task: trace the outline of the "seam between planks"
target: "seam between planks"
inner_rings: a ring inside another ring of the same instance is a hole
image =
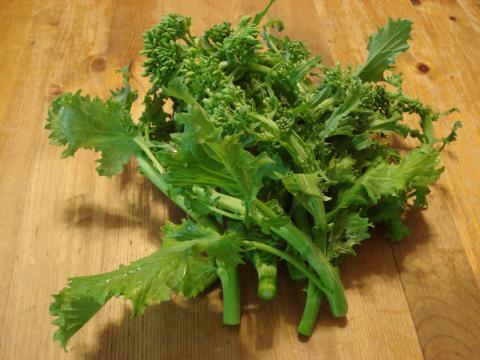
[[[418,329],[415,322],[412,311],[412,307],[409,300],[403,280],[401,273],[401,271],[395,252],[393,245],[390,242],[390,247],[392,254],[393,259],[397,270],[397,275],[401,285],[407,304],[409,310],[410,318],[414,326],[416,336],[417,340],[419,346],[424,360],[426,359],[424,350],[420,340],[420,335],[419,337]]]

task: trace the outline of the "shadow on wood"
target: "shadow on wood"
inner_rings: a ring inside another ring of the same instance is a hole
[[[186,300],[178,298],[173,301],[152,307],[141,317],[133,319],[126,313],[120,322],[112,322],[97,335],[99,339],[97,347],[87,352],[83,358],[88,360],[127,359],[139,358],[147,360],[154,359],[246,359],[254,356],[247,349],[265,350],[272,348],[276,329],[281,322],[289,322],[288,326],[294,327],[299,317],[304,296],[298,283],[290,284],[286,279],[286,273],[282,270],[278,297],[269,303],[257,299],[256,288],[257,284],[255,271],[250,267],[242,266],[241,271],[242,321],[240,326],[226,326],[222,324],[221,290],[217,284],[196,299]],[[246,346],[245,341],[254,342]],[[291,296],[292,292],[299,296]]]
[[[126,313],[120,323],[110,323],[98,336],[99,340],[96,348],[85,354],[83,358],[89,360],[124,359],[207,359],[250,358],[242,344],[238,327],[223,327],[221,320],[221,313],[210,304],[206,295],[186,303],[182,301],[181,304],[170,302],[161,304],[148,309],[144,315],[134,320]]]
[[[120,181],[115,184],[112,180],[112,186],[117,185],[122,195],[126,190],[130,192],[129,196],[125,196],[125,206],[120,209],[113,209],[100,206],[88,201],[86,196],[82,194],[68,200],[62,214],[62,221],[72,226],[80,227],[84,228],[95,227],[106,229],[131,228],[133,227],[147,229],[146,234],[146,239],[150,242],[157,245],[161,243],[161,228],[167,219],[162,219],[160,212],[163,208],[166,212],[170,221],[178,223],[183,216],[182,210],[177,207],[171,200],[164,195],[146,178],[142,178],[138,181],[130,181],[134,179],[129,175],[121,174]],[[124,174],[130,173],[128,167]],[[133,202],[129,199],[134,196]],[[126,183],[130,184],[127,188]]]
[[[398,276],[401,271],[403,259],[409,254],[415,252],[415,248],[422,243],[428,241],[430,237],[430,232],[420,209],[414,209],[406,212],[404,222],[411,231],[412,235],[404,238],[398,242],[404,249],[404,257],[398,257],[392,256],[397,243],[391,241],[383,236],[381,226],[373,231],[371,239],[367,239],[359,246],[355,248],[356,256],[348,256],[340,266],[342,280],[346,289],[353,287],[361,288],[367,284],[373,276],[377,277],[386,278],[385,281]]]

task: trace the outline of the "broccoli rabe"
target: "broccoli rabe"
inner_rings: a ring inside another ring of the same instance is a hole
[[[339,271],[343,257],[353,254],[356,246],[369,237],[370,228],[381,227],[388,238],[399,240],[410,232],[401,219],[407,207],[425,208],[430,187],[442,173],[439,163],[441,149],[456,138],[459,122],[445,138],[435,138],[432,125],[442,115],[402,92],[402,75],[392,72],[395,58],[409,47],[411,21],[389,19],[386,26],[370,37],[366,63],[355,67],[324,67],[319,56],[312,55],[304,43],[281,35],[284,26],[280,20],[262,21],[273,0],[266,9],[255,15],[242,17],[235,27],[226,21],[207,29],[203,35],[195,36],[190,33],[191,18],[171,13],[144,34],[145,74],[153,84],[144,96],[144,112],[137,121],[131,118],[130,109],[137,96],[129,84],[128,71],[123,71],[125,85],[105,100],[74,93],[63,94],[53,101],[49,111],[47,127],[52,144],[66,146],[63,156],[72,156],[80,148],[101,152],[97,173],[110,177],[122,172],[126,163],[134,158],[140,172],[185,212],[188,218],[179,225],[169,223],[163,227],[163,245],[154,254],[110,273],[70,279],[68,286],[55,296],[50,309],[58,329],[54,336],[63,346],[110,298],[122,296],[132,302],[135,315],[141,314],[146,307],[169,299],[172,292],[191,298],[219,280],[223,291],[225,324],[239,324],[241,311],[238,267],[248,262],[258,271],[258,296],[268,301],[276,295],[278,265],[285,262],[293,280],[308,282],[305,309],[298,328],[299,333],[309,336],[313,331],[322,301],[326,300],[334,317],[344,317],[347,312],[347,303]],[[391,140],[393,136],[417,138],[418,146],[401,154]],[[412,128],[404,122],[404,113],[419,115],[420,127]],[[173,110],[167,110],[166,102],[173,102]]]

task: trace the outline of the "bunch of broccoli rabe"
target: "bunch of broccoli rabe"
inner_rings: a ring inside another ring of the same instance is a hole
[[[122,172],[126,163],[135,157],[138,170],[187,214],[181,224],[168,223],[162,228],[163,244],[154,254],[108,273],[70,279],[68,286],[55,296],[50,309],[58,329],[53,337],[63,345],[112,297],[122,296],[132,302],[134,315],[140,315],[148,306],[169,300],[173,293],[193,298],[219,280],[222,288],[224,324],[239,324],[241,308],[238,268],[244,264],[253,264],[258,274],[258,296],[266,301],[275,297],[277,285],[277,265],[284,262],[292,279],[306,282],[306,304],[297,330],[308,337],[312,333],[323,298],[327,301],[334,317],[343,317],[347,312],[347,302],[339,274],[339,266],[345,255],[354,254],[354,247],[369,237],[369,230],[377,224],[385,236],[397,241],[409,233],[401,218],[408,207],[425,207],[429,187],[440,176],[439,155],[444,145],[454,140],[459,122],[445,138],[434,137],[433,124],[441,114],[401,92],[401,75],[390,71],[397,55],[408,49],[411,21],[389,19],[386,26],[369,38],[368,59],[356,68],[324,67],[319,56],[313,56],[302,42],[278,35],[283,26],[280,20],[262,21],[272,1],[265,10],[253,16],[243,16],[235,27],[226,22],[214,26],[198,37],[190,33],[190,18],[174,14],[167,15],[144,35],[145,74],[153,84],[144,97],[144,111],[139,119],[133,120],[129,111],[138,94],[129,85],[128,70],[123,70],[124,86],[112,92],[107,101],[71,92],[61,95],[50,106],[47,126],[52,144],[67,146],[62,156],[72,156],[80,147],[100,152],[98,174],[110,177]],[[402,153],[391,145],[393,136],[416,138],[418,146]],[[413,129],[403,121],[406,114],[417,114],[421,125]]]

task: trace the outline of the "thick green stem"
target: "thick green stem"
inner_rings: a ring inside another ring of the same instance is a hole
[[[270,68],[284,61],[282,57],[279,55],[270,55],[261,54],[259,57],[260,63],[265,65]],[[276,47],[272,44],[275,48],[276,50]]]
[[[241,242],[245,245],[253,247],[252,248],[266,252],[276,256],[286,261],[292,265],[298,270],[302,273],[311,281],[319,287],[323,287],[322,283],[315,273],[309,269],[299,260],[293,256],[286,253],[276,248],[266,244],[254,241],[249,241],[245,240]]]
[[[274,121],[268,117],[251,111],[250,116],[256,120],[257,120],[276,136],[280,138],[280,131],[278,127]]]
[[[217,269],[217,274],[221,281],[223,296],[223,323],[227,325],[238,325],[240,322],[240,293],[238,268],[236,267],[225,268],[220,265]]]
[[[153,164],[157,171],[161,174],[162,174],[166,171],[164,169],[158,161],[151,151],[149,147],[145,142],[142,136],[138,135],[133,140],[142,150],[145,154],[150,160]]]
[[[424,134],[425,138],[425,142],[428,144],[433,144],[435,141],[433,123],[431,117],[428,115],[421,118],[421,124]]]
[[[324,295],[320,289],[315,286],[313,282],[309,281],[308,284],[306,301],[301,319],[298,328],[299,333],[306,336],[310,336],[312,332],[319,313]],[[326,230],[324,206],[322,200],[318,199],[320,205],[319,210],[319,216],[315,217],[316,221],[316,225],[313,230],[313,239],[323,253],[326,253]],[[306,216],[306,210],[297,202],[295,202],[294,220],[302,231],[308,234],[311,229]]]
[[[306,211],[294,196],[290,215],[295,225],[303,232],[308,236],[312,238],[312,225],[309,220],[308,215]],[[297,281],[305,279],[304,275],[300,273],[299,274],[298,270],[289,264],[287,264],[287,268],[291,279]],[[290,253],[295,252],[289,245],[286,251]]]
[[[323,298],[323,293],[311,280],[308,284],[306,301],[303,313],[299,324],[297,329],[300,334],[307,336],[311,336],[316,323],[321,306]]]
[[[221,215],[227,217],[231,219],[238,220],[242,221],[244,218],[244,216],[239,215],[231,213],[227,211],[222,210],[212,206],[208,206],[208,207],[211,211]]]
[[[330,97],[324,100],[319,104],[315,107],[315,113],[319,116],[321,115],[334,104],[335,100],[335,97]]]
[[[137,154],[136,157],[137,163],[139,167],[145,176],[163,193],[167,196],[177,205],[185,211],[186,211],[186,208],[183,197],[179,195],[172,196],[169,194],[170,186],[163,177],[161,172],[152,166],[145,158],[143,154]]]
[[[348,307],[344,289],[340,278],[326,257],[314,243],[299,230],[290,223],[280,228],[273,228],[272,230],[283,238],[293,247],[297,250],[315,271],[325,285],[321,287],[327,297],[333,316],[338,317],[343,317],[347,313]]]
[[[307,211],[306,210],[298,199],[294,197],[291,212],[291,217],[296,226],[307,235],[311,237],[312,226],[309,220]]]
[[[275,297],[277,288],[276,284],[277,280],[277,258],[263,252],[258,251],[254,251],[252,255],[253,263],[257,271],[258,277],[258,295],[261,299],[266,300],[271,300]]]
[[[275,71],[271,68],[267,66],[256,63],[252,64],[251,63],[248,67],[249,70],[254,72],[268,76],[275,74]]]
[[[272,227],[272,230],[288,242],[305,259],[318,275],[323,283],[320,287],[322,291],[324,291],[329,302],[332,314],[336,317],[342,317],[346,315],[348,308],[343,286],[338,274],[330,263],[327,258],[316,245],[312,242],[310,238],[297,228],[291,222],[281,227]],[[277,215],[260,201],[256,201],[256,207],[268,218]]]
[[[318,275],[321,280],[320,289],[325,292],[333,315],[337,317],[342,317],[346,315],[348,308],[344,291],[339,275],[335,270],[324,253],[314,244],[310,238],[300,230],[291,222],[281,227],[274,226],[270,229],[281,237],[301,255]],[[219,206],[226,205],[225,209],[237,214],[245,214],[245,209],[240,200],[230,196],[213,191],[213,196],[218,199],[217,204]],[[278,215],[262,202],[256,199],[255,204],[256,212],[251,213],[256,223],[261,223],[266,220],[278,217]]]
[[[180,195],[173,195],[169,194],[170,186],[165,180],[162,175],[161,171],[156,168],[149,162],[145,158],[143,154],[137,154],[136,157],[137,163],[139,167],[142,171],[145,176],[163,193],[168,197],[178,206],[183,210],[193,219],[197,222],[205,226],[218,230],[218,225],[209,218],[205,216],[198,216],[188,211],[187,206],[186,208],[184,197]]]
[[[317,197],[300,195],[296,200],[296,205],[297,209],[294,213],[294,219],[302,231],[307,234],[313,231],[313,239],[315,243],[320,249],[322,253],[326,254],[326,220],[324,204],[322,199]],[[310,336],[317,319],[321,306],[324,293],[309,280],[305,307],[298,328],[298,332],[306,336]],[[315,163],[308,163],[308,160],[314,158],[311,154],[305,154],[303,159],[299,157],[302,166],[308,171],[313,171],[317,170]],[[315,224],[313,230],[308,222],[307,217],[307,210],[312,216]],[[304,143],[300,138],[300,144]],[[308,147],[303,146],[304,150]]]

